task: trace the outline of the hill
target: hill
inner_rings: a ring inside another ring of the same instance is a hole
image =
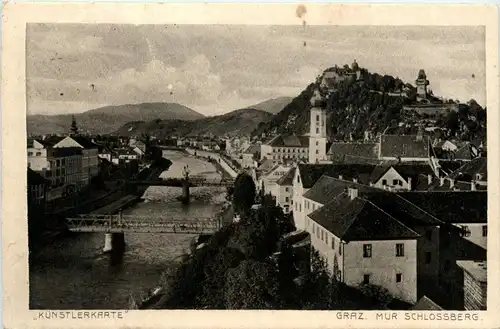
[[[114,106],[108,106],[91,110],[75,115],[76,120],[80,131],[83,132],[106,134],[116,130],[126,123],[132,121],[148,121],[156,119],[166,120],[166,119],[191,121],[205,117],[203,115],[185,106],[175,103],[142,103],[140,104],[130,104]],[[72,117],[71,113],[66,115],[35,115],[27,116],[27,130],[29,134],[67,133],[71,123]]]
[[[272,114],[276,114],[283,110],[285,106],[289,104],[293,99],[292,97],[280,97],[276,98],[270,99],[254,105],[247,107],[250,108],[255,109],[267,112]]]
[[[147,133],[158,138],[163,138],[169,136],[187,136],[210,135],[221,136],[248,135],[262,122],[268,122],[273,116],[272,114],[262,111],[254,109],[240,109],[219,116],[207,117],[200,119],[191,121],[177,120],[163,120],[157,119],[150,121],[135,121],[127,123],[114,132],[114,134],[122,136],[140,135],[143,133]]]
[[[429,90],[427,99],[423,101],[417,98],[417,88],[397,78],[391,76],[368,72],[366,69],[359,69],[357,77],[346,64],[342,69],[336,66],[328,69],[287,105],[268,122],[263,122],[252,132],[253,136],[265,136],[270,137],[280,133],[288,133],[305,134],[309,128],[309,111],[311,107],[310,101],[314,91],[318,89],[324,100],[327,113],[327,131],[331,140],[362,139],[365,132],[370,132],[373,137],[383,132],[394,134],[407,134],[414,133],[421,127],[440,137],[456,137],[463,140],[469,140],[479,138],[484,139],[486,135],[486,111],[472,99],[466,104],[459,104],[454,101],[441,99],[435,96]],[[437,106],[456,105],[457,111],[436,111],[438,115],[432,116],[404,111],[402,107],[410,107],[416,105],[426,105],[433,104]]]

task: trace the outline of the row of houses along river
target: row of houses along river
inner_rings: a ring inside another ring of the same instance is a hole
[[[30,274],[30,309],[121,309],[130,307],[130,297],[140,295],[158,284],[164,271],[172,268],[189,249],[193,236],[184,234],[125,233],[126,249],[123,255],[118,259],[102,252],[104,240],[103,233],[82,233],[69,236],[55,241],[34,252],[29,270]],[[191,188],[191,202],[186,206],[177,200],[181,193],[180,188],[161,186],[150,186],[143,195],[143,201],[123,211],[124,215],[152,216],[156,218],[166,217],[174,215],[192,219],[214,216],[219,213],[225,201],[225,188],[203,187]],[[172,161],[172,166],[159,177],[181,177],[184,166],[188,166],[191,174],[217,179],[221,175],[211,163],[178,151],[164,151],[163,156]],[[198,154],[206,156],[210,154]]]

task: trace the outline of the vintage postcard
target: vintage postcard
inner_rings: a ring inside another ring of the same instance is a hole
[[[251,4],[9,3],[4,7],[2,26],[2,155],[3,322],[6,328],[337,328],[392,327],[499,328],[499,278],[498,35],[497,7],[484,5],[432,5]]]

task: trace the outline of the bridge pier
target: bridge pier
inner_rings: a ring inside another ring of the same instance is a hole
[[[125,240],[124,233],[105,233],[105,238],[103,252],[108,253],[106,252],[117,251],[123,251],[125,248]]]
[[[185,179],[183,180],[182,191],[182,195],[181,199],[182,203],[187,204],[190,202],[190,193],[189,180]]]

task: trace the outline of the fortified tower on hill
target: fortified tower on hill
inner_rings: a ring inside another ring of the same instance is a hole
[[[326,153],[327,136],[326,127],[327,116],[326,115],[326,102],[321,96],[318,90],[315,90],[313,97],[311,99],[310,121],[309,144],[309,163],[317,163],[327,160]]]
[[[415,82],[417,87],[417,100],[425,100],[427,97],[427,86],[429,85],[429,81],[428,81],[424,70],[420,68],[417,78]]]

